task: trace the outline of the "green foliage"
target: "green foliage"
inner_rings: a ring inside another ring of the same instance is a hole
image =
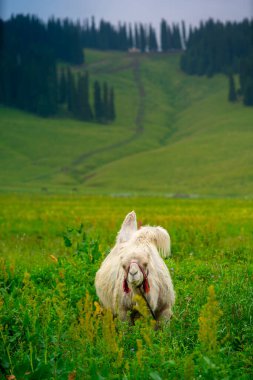
[[[156,37],[156,34],[154,29],[150,23],[149,27],[148,36],[148,41],[149,51],[152,52],[156,52],[158,49],[158,45]]]
[[[243,101],[246,106],[253,106],[253,54],[250,55],[250,56],[245,59],[241,60],[239,75],[241,88],[241,92],[243,96]]]
[[[248,58],[251,53],[252,39],[252,20],[246,19],[240,22],[228,23],[224,24],[219,21],[214,21],[213,19],[209,19],[208,21],[200,23],[199,27],[190,30],[187,42],[187,48],[181,60],[181,68],[190,75],[194,74],[201,75],[207,74],[211,72],[216,73],[225,72],[229,68],[233,71],[238,72],[240,59]]]
[[[97,379],[168,379],[250,379],[252,375],[252,320],[251,315],[252,281],[252,201],[202,201],[134,198],[124,199],[97,197],[27,197],[1,196],[1,220],[0,301],[0,369],[2,377],[12,374],[18,379]],[[155,331],[152,319],[146,313],[133,327],[114,319],[109,311],[103,310],[99,304],[94,290],[94,276],[108,250],[108,246],[112,246],[118,229],[126,212],[134,208],[144,224],[158,224],[167,228],[171,235],[173,256],[165,261],[172,275],[177,297],[172,322]],[[33,262],[29,259],[34,251]],[[41,241],[35,238],[40,233]]]
[[[25,272],[16,272],[1,261],[1,345],[5,360],[1,363],[4,373],[15,372],[16,376],[23,376],[26,372],[29,379],[37,379],[52,376],[59,378],[72,370],[72,356],[63,351],[67,348],[70,324],[74,323],[78,313],[78,304],[88,291],[95,298],[93,282],[95,273],[98,267],[100,254],[97,241],[86,238],[81,225],[80,229],[68,229],[68,236],[72,238],[71,245],[72,251],[65,257],[56,258],[52,256],[54,266],[42,269],[32,270],[31,273]],[[11,357],[15,351],[15,369]],[[16,282],[16,286],[9,288],[11,282]],[[68,359],[66,364],[65,359],[66,355]]]
[[[63,81],[61,81],[61,89],[59,90],[57,84],[57,76],[56,63],[59,59],[72,64],[82,64],[84,61],[84,56],[80,41],[80,34],[75,26],[67,20],[63,22],[52,19],[46,24],[36,17],[27,15],[17,15],[6,21],[1,20],[1,41],[0,52],[1,56],[0,67],[0,102],[8,106],[15,107],[44,117],[48,117],[56,114],[58,108],[57,100],[62,102],[63,90]],[[62,92],[59,99],[59,92]]]
[[[93,120],[93,115],[92,110],[90,105],[89,88],[89,76],[87,71],[84,76],[82,73],[78,78],[78,109],[77,116],[78,116],[80,120],[89,121]]]
[[[241,94],[243,98],[243,104],[249,106],[253,105],[252,93],[253,87],[253,74],[252,67],[253,63],[252,50],[252,30],[253,24],[251,19],[244,19],[242,22],[234,23],[229,22],[225,24],[211,19],[205,22],[201,22],[198,28],[190,31],[187,43],[187,48],[181,58],[180,65],[182,70],[191,75],[206,75],[210,78],[215,73],[225,73],[229,71],[239,73],[240,74]],[[230,102],[235,102],[237,98],[232,74],[229,74],[229,93],[228,98]]]
[[[116,116],[115,107],[114,90],[112,86],[110,89],[109,95],[108,108],[107,114],[108,112],[108,119],[112,121],[115,120]]]
[[[96,121],[101,122],[103,118],[103,105],[101,91],[101,87],[99,82],[95,80],[94,85],[94,109],[95,117]]]
[[[236,91],[235,87],[234,78],[232,74],[232,73],[228,75],[229,83],[229,89],[228,100],[231,102],[235,102],[237,99]]]

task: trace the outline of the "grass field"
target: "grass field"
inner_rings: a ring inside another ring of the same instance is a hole
[[[8,108],[0,107],[0,379],[17,380],[149,379],[154,380],[206,379],[211,380],[249,380],[253,378],[253,328],[252,324],[253,296],[252,233],[253,155],[252,151],[253,125],[252,109],[227,102],[227,79],[223,76],[200,78],[185,76],[178,68],[180,56],[159,54],[137,55],[121,53],[86,51],[86,66],[73,67],[74,72],[89,69],[91,81],[106,81],[115,88],[117,120],[112,124],[101,125],[70,120],[60,113],[56,118],[44,119]],[[171,273],[177,296],[172,322],[156,330],[144,305],[139,306],[143,317],[132,327],[113,318],[110,311],[102,310],[95,293],[94,278],[100,264],[114,243],[117,232],[126,214],[134,209],[141,224],[161,225],[170,232],[172,243],[172,256],[165,261]]]
[[[249,200],[189,200],[138,197],[126,198],[99,196],[2,195],[0,197],[1,216],[0,223],[0,359],[0,380],[11,374],[17,379],[159,379],[252,379],[253,374],[252,327],[252,297],[253,293],[252,238],[253,225],[252,212],[253,202]],[[144,317],[133,328],[112,318],[110,312],[102,311],[97,302],[94,286],[94,276],[102,260],[114,242],[116,234],[125,215],[134,208],[138,218],[144,224],[161,225],[169,231],[172,241],[172,257],[165,261],[171,273],[177,296],[173,320],[156,332],[153,328],[153,323],[143,308]]]
[[[225,76],[216,76],[212,78],[189,77],[179,70],[179,55],[147,54],[136,54],[86,51],[86,66],[73,67],[73,71],[89,70],[91,83],[96,79],[106,81],[115,88],[117,120],[111,125],[100,125],[92,123],[83,123],[60,116],[52,119],[42,119],[16,110],[0,108],[0,191],[65,193],[96,194],[143,194],[213,196],[252,196],[253,186],[252,168],[253,164],[253,154],[251,149],[253,117],[252,109],[245,107],[239,103],[231,105],[227,100],[228,84]]]

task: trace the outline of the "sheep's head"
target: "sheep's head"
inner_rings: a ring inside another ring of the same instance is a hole
[[[147,280],[148,272],[148,268],[149,254],[143,251],[141,255],[135,254],[121,256],[121,264],[123,269],[125,273],[125,277],[123,286],[126,293],[130,292],[128,286],[129,285],[133,288],[137,288],[143,284],[144,290],[147,292],[149,288]]]

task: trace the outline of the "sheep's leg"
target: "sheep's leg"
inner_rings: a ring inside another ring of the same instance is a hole
[[[127,310],[123,309],[120,309],[118,314],[119,318],[121,321],[125,321],[128,320]]]
[[[172,308],[168,307],[166,308],[165,308],[161,311],[160,312],[157,316],[157,320],[163,322],[169,322],[173,314],[171,309]]]
[[[154,327],[155,330],[159,330],[161,327],[166,325],[167,323],[168,325],[173,314],[170,307],[167,308],[157,313],[156,314],[156,323]]]
[[[123,322],[128,322],[130,326],[132,326],[136,323],[135,322],[140,316],[139,312],[135,310],[127,310],[124,309],[120,310],[118,315],[119,319]]]

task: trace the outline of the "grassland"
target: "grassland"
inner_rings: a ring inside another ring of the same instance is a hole
[[[253,117],[252,110],[244,107],[239,103],[232,105],[227,102],[227,80],[221,75],[210,79],[189,77],[178,70],[179,55],[135,55],[118,53],[86,51],[86,67],[73,67],[76,72],[89,69],[91,79],[107,80],[115,88],[117,119],[112,125],[101,125],[71,120],[62,115],[51,119],[43,119],[12,109],[0,108],[0,379],[59,380],[92,379],[142,379],[161,380],[172,379],[249,380],[253,378],[252,325],[253,274],[252,255],[252,197],[253,185],[252,168],[253,154],[251,149]],[[95,272],[111,247],[124,216],[134,208],[141,224],[161,225],[169,231],[172,241],[172,257],[166,260],[174,282],[177,298],[172,322],[157,331],[143,305],[140,310],[144,317],[133,327],[119,321],[99,306],[94,287]],[[174,199],[184,196],[199,195],[210,199]]]
[[[252,200],[187,200],[143,197],[125,198],[98,196],[2,195],[0,197],[1,216],[0,223],[0,380],[12,374],[18,379],[154,379],[238,379],[249,380],[253,377],[252,324],[253,267],[252,262]],[[114,242],[115,236],[126,213],[134,208],[139,219],[144,224],[161,225],[169,230],[172,241],[172,257],[165,261],[172,276],[177,295],[173,320],[156,332],[153,328],[153,322],[142,308],[143,317],[133,328],[112,318],[110,312],[102,311],[97,302],[94,287],[94,277],[100,263]]]
[[[244,107],[239,103],[231,105],[227,100],[227,79],[223,76],[204,78],[186,76],[179,69],[179,55],[150,54],[138,55],[121,53],[86,51],[86,66],[73,67],[73,71],[89,70],[91,82],[97,79],[108,82],[115,87],[117,119],[114,124],[100,125],[93,123],[83,123],[59,116],[53,119],[42,119],[22,112],[4,108],[0,108],[0,190],[5,191],[66,193],[75,192],[87,194],[110,194],[114,193],[176,195],[225,196],[252,196],[253,186],[252,168],[253,164],[253,154],[251,149],[253,117],[252,109]]]

